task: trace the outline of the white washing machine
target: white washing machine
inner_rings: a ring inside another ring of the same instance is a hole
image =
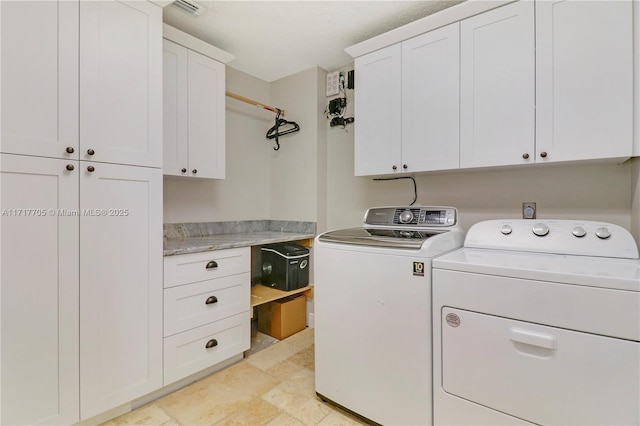
[[[431,264],[433,258],[462,246],[464,235],[457,223],[457,210],[449,207],[387,207],[368,210],[362,227],[327,232],[317,237],[314,246],[315,384],[316,392],[323,400],[333,402],[375,423],[393,425],[432,425]]]
[[[563,425],[640,425],[640,263],[637,246],[628,231],[618,226],[599,222],[560,220],[493,220],[476,224],[468,231],[463,248],[433,260],[434,423],[462,425],[548,424]]]

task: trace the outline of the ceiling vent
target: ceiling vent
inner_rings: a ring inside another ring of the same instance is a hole
[[[195,2],[190,0],[175,0],[172,4],[179,7],[191,15],[195,17],[200,16],[206,9],[202,6]]]

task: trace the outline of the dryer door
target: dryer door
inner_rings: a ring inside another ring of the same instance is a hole
[[[538,424],[640,424],[638,402],[640,398],[640,343],[636,342],[550,327],[457,309],[443,308],[441,312],[442,352],[442,386],[446,392],[506,414]]]

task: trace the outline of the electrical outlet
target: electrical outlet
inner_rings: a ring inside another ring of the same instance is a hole
[[[336,71],[327,73],[326,82],[326,96],[333,96],[339,94],[340,76],[340,71]]]
[[[535,219],[536,217],[536,203],[534,202],[523,202],[522,205],[522,211],[523,219]]]

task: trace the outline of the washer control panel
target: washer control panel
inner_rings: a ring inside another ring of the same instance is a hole
[[[417,207],[410,206],[406,207],[389,207],[371,208],[367,210],[364,219],[364,225],[373,226],[421,228],[426,227],[451,227],[457,225],[457,210],[452,207]]]
[[[615,224],[591,221],[553,220],[515,220],[492,220],[477,223],[470,228],[465,238],[465,247],[487,248],[546,253],[608,257],[638,259],[638,249],[635,241],[629,231]]]

